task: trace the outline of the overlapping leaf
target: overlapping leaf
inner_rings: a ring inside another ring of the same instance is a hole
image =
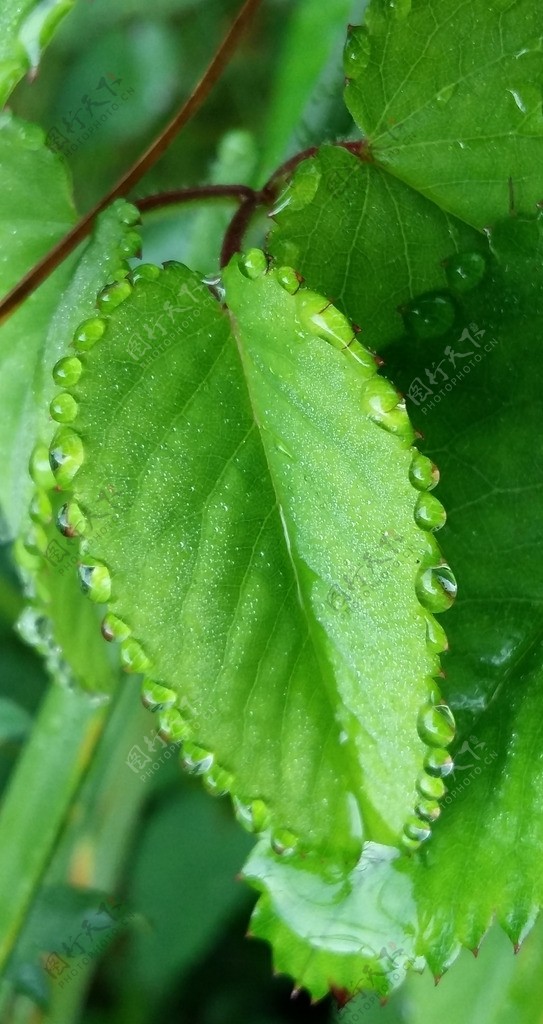
[[[497,225],[483,267],[467,253],[447,265],[458,289],[438,295],[454,309],[452,328],[428,332],[435,292],[411,304],[412,332],[387,351],[392,373],[413,399],[410,407],[414,421],[430,438],[425,451],[443,468],[442,494],[451,511],[443,535],[443,548],[458,572],[460,596],[447,621],[451,649],[444,662],[447,674],[443,687],[462,727],[441,820],[435,824],[428,848],[404,868],[411,881],[404,899],[395,902],[395,921],[413,940],[402,945],[407,957],[423,956],[437,975],[452,963],[461,945],[477,948],[495,915],[514,943],[520,943],[533,923],[543,897],[540,849],[543,841],[542,761],[538,743],[542,662],[540,611],[541,483],[534,465],[534,439],[542,432],[537,370],[543,299],[540,223],[535,219]],[[248,876],[268,892],[254,922],[258,934],[276,941],[278,966],[298,965],[300,982],[313,981],[311,972],[321,955],[336,986],[348,988],[355,969],[349,958],[335,963],[331,938],[346,919],[356,874],[331,882],[323,877],[321,890],[302,861],[293,866],[308,876],[299,888],[304,892],[303,927],[288,938],[289,920],[281,903],[285,875],[281,864],[269,857],[248,862]],[[378,914],[364,912],[362,922],[369,932],[384,923]],[[385,988],[393,986],[393,961],[383,967]],[[382,862],[381,870],[388,870],[393,891],[395,873]],[[378,855],[386,863],[386,848]],[[291,957],[293,945],[302,951]]]
[[[75,216],[70,185],[64,168],[58,158],[47,149],[40,129],[4,114],[0,123],[0,288],[3,295],[73,226]],[[0,422],[0,444],[3,454],[3,470],[0,480],[0,504],[6,523],[6,539],[17,532],[28,507],[29,483],[26,468],[32,447],[35,442],[41,416],[41,395],[30,387],[41,359],[47,325],[58,303],[58,296],[69,280],[73,260],[63,264],[2,327],[0,333],[0,402],[3,412]]]
[[[0,9],[0,107],[3,106],[16,84],[27,72],[37,67],[43,49],[49,41],[58,23],[74,4],[73,0],[4,0]]]
[[[479,0],[454,6],[447,0],[372,0],[365,14],[364,27],[352,30],[346,49],[345,68],[349,80],[345,94],[347,105],[371,146],[372,153],[380,165],[449,212],[480,229],[506,214],[510,201],[508,181],[513,183],[515,210],[528,214],[541,196],[540,166],[543,153],[542,73],[543,63],[540,10],[532,0]]]
[[[446,286],[446,274],[441,262],[444,253],[476,248],[484,243],[478,233],[461,221],[449,215],[370,162],[363,162],[347,150],[325,146],[312,158],[301,164],[278,205],[277,223],[269,238],[269,249],[276,259],[294,266],[302,273],[308,285],[326,294],[361,327],[364,343],[379,350],[396,337],[402,325],[398,308],[423,291]]]

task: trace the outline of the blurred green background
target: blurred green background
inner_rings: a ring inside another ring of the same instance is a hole
[[[272,974],[271,955],[264,943],[244,938],[255,895],[236,878],[252,842],[234,821],[227,800],[211,800],[199,783],[183,776],[175,759],[157,755],[159,765],[144,782],[124,763],[116,787],[141,785],[141,817],[133,829],[129,857],[123,873],[121,923],[108,946],[85,974],[83,1024],[147,1024],[153,1021],[199,1024],[275,1024],[292,1021],[391,1022],[457,1024],[506,1024],[543,1019],[542,929],[538,926],[516,959],[507,940],[497,929],[488,938],[477,961],[466,951],[436,991],[430,973],[414,978],[382,1009],[376,997],[360,997],[339,1013],[331,999],[312,1007],[305,992],[291,1000],[292,982]],[[90,208],[154,138],[197,81],[241,4],[230,0],[79,0],[46,52],[36,80],[19,85],[10,107],[19,115],[41,124],[51,140],[65,149],[80,212]],[[347,23],[360,21],[365,3],[348,0],[265,0],[253,26],[209,100],[151,172],[138,185],[137,197],[187,185],[236,182],[260,187],[278,164],[303,148],[350,135],[354,129],[343,103],[341,54]],[[0,559],[0,718],[0,785],[4,787],[47,684],[39,657],[19,639],[13,627],[23,601],[7,548]],[[46,934],[49,948],[76,941],[86,909],[59,890],[56,900],[35,907],[10,969],[10,995],[0,1007],[4,1022],[41,1021],[55,985],[33,954],[38,937]],[[229,202],[164,209],[145,215],[144,258],[156,261],[178,258],[206,274],[216,272],[222,236],[235,207]],[[91,104],[102,97],[117,108],[89,135],[88,128],[101,111]],[[140,746],[146,752],[154,731],[151,716],[142,711]],[[66,984],[58,1019],[77,1019]],[[74,983],[73,998],[81,996],[81,983]],[[254,231],[267,229],[263,217]]]

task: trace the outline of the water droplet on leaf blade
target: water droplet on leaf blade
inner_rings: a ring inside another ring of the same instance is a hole
[[[449,566],[444,565],[432,566],[421,571],[418,576],[416,583],[416,592],[421,603],[431,612],[438,613],[447,610],[452,604],[455,599],[457,591],[457,586],[455,578]]]
[[[54,436],[49,452],[49,461],[56,482],[61,489],[70,485],[84,460],[84,446],[81,438],[75,431],[68,427],[62,427]]]
[[[71,423],[76,419],[78,411],[78,405],[74,397],[68,392],[63,392],[56,395],[51,402],[49,410],[51,416],[56,422],[63,423]]]
[[[67,356],[60,359],[55,365],[52,372],[53,378],[56,384],[62,387],[69,388],[78,383],[83,369],[81,361],[76,356]]]
[[[111,577],[109,570],[104,564],[97,561],[81,563],[78,567],[78,573],[82,589],[93,602],[100,603],[106,603],[110,600],[112,590]]]
[[[445,272],[449,286],[454,290],[460,293],[468,292],[481,282],[486,272],[486,262],[484,256],[477,252],[455,254],[444,261]]]
[[[456,317],[456,312],[453,302],[447,294],[433,293],[418,298],[401,309],[406,330],[423,340],[430,340],[444,335],[454,324]]]
[[[117,307],[128,298],[133,288],[127,279],[107,285],[100,293],[97,298],[97,305],[100,311],[105,312],[109,312]]]
[[[73,341],[74,347],[79,351],[85,351],[90,350],[103,335],[105,331],[106,325],[105,321],[97,316],[84,321],[79,325],[74,334]]]
[[[427,492],[423,492],[419,497],[415,506],[414,517],[417,524],[423,529],[437,531],[443,527],[446,521],[446,512],[443,506],[435,496]]]
[[[264,253],[261,249],[255,248],[251,248],[245,253],[240,255],[238,263],[239,268],[242,274],[250,280],[254,280],[260,277],[266,273],[268,268],[268,263]]]
[[[153,712],[163,711],[174,707],[177,700],[177,695],[175,691],[159,683],[149,679],[145,679],[142,684],[141,697],[143,705]]]
[[[348,79],[356,80],[360,77],[367,67],[369,63],[371,54],[371,41],[367,28],[362,25],[349,27],[347,39],[343,54],[343,67],[345,75]]]
[[[450,708],[445,703],[427,705],[422,708],[418,716],[417,727],[418,733],[423,742],[431,746],[442,747],[448,746],[454,738],[456,727],[454,717]]]

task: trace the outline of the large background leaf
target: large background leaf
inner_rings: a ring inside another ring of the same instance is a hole
[[[379,164],[451,213],[481,229],[506,213],[509,205],[508,178],[512,180],[516,211],[528,213],[541,197],[540,168],[543,146],[541,21],[538,6],[531,1],[480,0],[452,7],[448,0],[399,0],[390,5],[386,0],[372,0],[365,15],[365,28],[352,31],[346,52],[346,102],[361,130],[369,139],[373,155]]]

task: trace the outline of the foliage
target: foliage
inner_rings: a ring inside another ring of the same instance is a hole
[[[205,1004],[200,1019],[286,1020],[285,1006],[247,1008],[241,981],[231,995],[205,957],[247,911],[247,896],[230,888],[227,874],[237,868],[259,894],[249,931],[270,944],[275,966],[318,1001],[331,991],[353,1023],[394,992],[390,1011],[415,1024],[431,1000],[417,971],[441,977],[465,948],[476,952],[495,919],[517,950],[534,925],[541,904],[542,778],[539,750],[541,489],[533,450],[541,431],[537,339],[543,309],[542,222],[539,203],[542,57],[535,0],[476,0],[453,11],[446,0],[371,0],[365,13],[340,0],[320,13],[304,0],[283,19],[273,3],[253,32],[260,63],[250,49],[228,69],[223,100],[190,126],[131,196],[115,201],[94,221],[92,235],[67,256],[1,328],[2,538],[12,544],[24,605],[11,568],[2,575],[0,614],[43,657],[50,683],[11,637],[0,702],[6,785],[0,825],[15,842],[0,846],[0,1014],[18,1021],[38,1002],[51,1020],[75,1021],[98,953],[109,949],[99,978],[116,997],[107,1019],[145,1021],[171,1011],[164,994],[182,971],[184,1012],[192,977],[218,986],[217,1007]],[[42,65],[45,99],[40,112],[32,85],[20,84],[0,122],[1,290],[7,293],[73,226],[80,210],[109,186],[121,158],[140,151],[183,83],[187,90],[200,68],[202,29],[219,42],[218,4],[162,3],[146,22],[140,1],[109,10],[106,38],[94,34],[102,1],[67,18]],[[24,4],[5,4],[0,73],[5,98],[37,61],[69,3]],[[504,968],[503,935],[494,930],[481,979],[519,1021],[537,1020],[537,992],[527,999],[541,941],[537,927],[518,968]],[[74,124],[111,94],[94,166]],[[203,179],[202,209],[158,194]],[[195,53],[178,80],[172,39],[186,31]],[[278,67],[261,117],[255,116],[252,77],[267,85],[274,59]],[[186,930],[176,939],[177,888],[185,888]],[[20,699],[9,682],[19,670],[36,688]],[[449,1020],[456,999],[438,994],[433,1015]],[[339,41],[344,35],[345,107],[338,95]],[[60,62],[70,56],[68,102],[59,93]],[[301,1002],[297,1015],[329,1015],[329,1002],[312,1012]],[[77,27],[89,25],[90,51],[82,50]],[[118,64],[105,66],[129,28]],[[487,1022],[506,1021],[490,999]],[[132,80],[144,68],[136,104]],[[235,828],[232,812],[257,845]],[[58,153],[63,131],[71,147]]]

